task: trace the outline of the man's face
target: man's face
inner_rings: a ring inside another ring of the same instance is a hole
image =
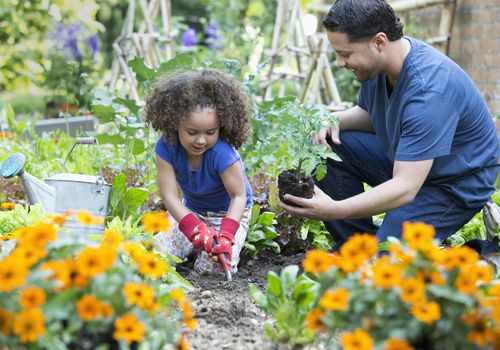
[[[329,41],[337,56],[336,67],[350,69],[354,74],[357,80],[361,82],[369,80],[381,72],[383,56],[381,54],[376,48],[374,41],[371,38],[361,42],[349,42],[347,34],[340,32],[327,31],[326,32]]]

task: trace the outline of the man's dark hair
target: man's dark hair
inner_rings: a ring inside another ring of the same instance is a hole
[[[328,31],[337,32],[342,32],[346,34],[350,42],[354,42],[369,38],[380,32],[384,32],[390,41],[394,41],[403,37],[403,25],[395,14],[391,6],[384,0],[337,0],[331,8],[325,18],[323,19],[322,24]]]

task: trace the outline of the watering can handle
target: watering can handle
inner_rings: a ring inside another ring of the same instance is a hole
[[[75,142],[65,159],[61,169],[65,170],[65,166],[68,159],[70,155],[76,146],[76,145],[81,144],[87,144],[91,145],[93,144],[97,145],[98,150],[99,154],[100,162],[99,175],[101,179],[103,178],[102,173],[102,157],[99,144],[97,138],[93,137],[79,137],[75,139]]]

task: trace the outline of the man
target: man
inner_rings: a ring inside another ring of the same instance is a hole
[[[343,162],[329,161],[327,177],[317,184],[313,198],[307,199],[286,195],[286,199],[300,206],[295,207],[280,203],[281,207],[293,215],[322,220],[339,246],[356,232],[371,232],[383,242],[389,236],[400,237],[403,221],[421,221],[434,226],[438,238],[443,239],[455,233],[477,213],[495,190],[495,181],[499,171],[498,159],[500,153],[499,142],[492,118],[479,92],[465,72],[449,58],[430,46],[416,39],[403,36],[403,25],[385,0],[337,0],[323,21],[329,41],[336,53],[338,67],[350,69],[361,83],[357,106],[335,114],[340,120],[338,129],[328,125],[313,136],[313,143],[329,145],[341,158]],[[380,228],[373,224],[371,216],[386,212]],[[372,187],[364,192],[363,182]]]

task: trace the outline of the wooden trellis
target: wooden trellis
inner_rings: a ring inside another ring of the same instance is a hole
[[[395,12],[397,12],[403,19],[403,20],[408,17],[408,12],[433,6],[441,6],[441,16],[437,35],[425,39],[425,41],[434,46],[447,55],[449,52],[449,44],[451,39],[452,29],[455,14],[456,4],[456,0],[398,0],[390,2],[390,3]],[[329,10],[332,4],[323,4],[313,3],[308,6],[310,10],[322,15],[326,14]]]
[[[277,10],[271,48],[265,51],[270,60],[269,70],[267,72],[266,78],[260,81],[264,99],[271,99],[273,92],[273,85],[279,84],[277,95],[281,97],[285,94],[286,84],[292,82],[295,92],[302,102],[308,102],[319,103],[331,106],[339,106],[341,101],[327,55],[326,39],[323,34],[318,34],[306,36],[302,21],[302,13],[299,0],[279,0]]]
[[[263,52],[270,58],[269,68],[265,79],[262,79],[261,84],[264,99],[271,98],[273,85],[279,84],[279,89],[278,96],[283,96],[285,93],[286,81],[293,81],[296,92],[300,92],[300,80],[304,78],[305,61],[310,54],[309,48],[307,46],[307,40],[301,20],[302,14],[299,0],[279,0],[278,2],[274,28],[273,33],[271,48]]]
[[[171,10],[171,5],[170,0],[139,0],[138,3],[142,16],[142,20],[136,31],[134,28],[134,22],[137,10],[137,6],[136,0],[130,0],[126,16],[120,36],[113,42],[114,58],[112,65],[110,82],[109,86],[111,90],[119,89],[138,102],[140,99],[137,90],[137,82],[132,71],[126,62],[136,57],[143,57],[147,65],[151,67],[156,67],[161,63],[172,58],[175,54],[175,42],[176,32],[172,31]],[[158,17],[161,14],[161,24],[160,28],[157,27]]]
[[[331,109],[339,109],[342,103],[331,68],[327,54],[327,39],[323,32],[315,35],[308,37],[308,41],[311,54],[308,71],[304,79],[300,99],[303,102],[310,102],[329,105]]]

